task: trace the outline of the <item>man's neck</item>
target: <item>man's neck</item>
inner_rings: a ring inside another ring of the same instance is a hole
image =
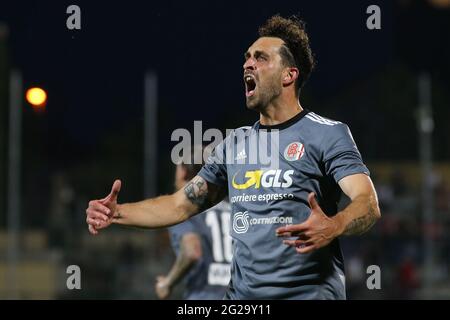
[[[275,101],[270,103],[264,110],[260,112],[260,123],[263,125],[270,126],[279,124],[284,122],[292,118],[303,110],[298,100],[296,99],[289,99],[289,101],[283,101],[282,99],[278,99]]]

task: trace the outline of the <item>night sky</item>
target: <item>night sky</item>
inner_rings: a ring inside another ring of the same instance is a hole
[[[142,125],[143,105],[143,79],[145,70],[156,70],[159,78],[159,102],[160,114],[167,113],[159,135],[162,144],[167,143],[172,130],[179,127],[192,128],[193,120],[204,120],[205,126],[220,127],[222,118],[234,114],[236,118],[256,120],[258,115],[245,109],[242,75],[243,53],[257,37],[257,27],[276,12],[285,15],[298,13],[306,22],[318,66],[306,89],[319,97],[332,94],[350,82],[355,81],[388,62],[392,55],[391,19],[392,11],[388,1],[382,5],[383,30],[369,31],[365,26],[367,15],[365,11],[370,2],[363,1],[346,6],[331,1],[321,2],[312,1],[209,2],[165,1],[104,2],[90,1],[63,2],[43,1],[8,1],[0,6],[0,20],[8,24],[10,31],[9,41],[12,65],[22,71],[26,87],[41,84],[49,93],[46,124],[51,147],[63,151],[67,143],[89,148],[112,131],[135,125]],[[67,30],[66,25],[66,7],[75,3],[81,7],[81,30]]]

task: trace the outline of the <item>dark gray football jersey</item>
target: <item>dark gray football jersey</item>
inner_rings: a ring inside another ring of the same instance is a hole
[[[233,259],[231,269],[231,279],[226,297],[230,299],[345,299],[345,282],[343,258],[338,239],[334,239],[329,245],[308,254],[298,254],[294,248],[283,244],[282,239],[277,237],[275,230],[283,225],[303,223],[309,216],[311,211],[307,199],[309,193],[314,192],[321,208],[329,217],[337,214],[337,204],[341,194],[341,190],[338,185],[339,180],[349,175],[361,173],[369,175],[369,171],[364,164],[347,125],[340,122],[327,119],[307,110],[304,110],[293,118],[276,126],[264,126],[257,122],[251,127],[244,127],[232,131],[223,142],[218,145],[202,169],[198,174],[208,182],[227,188],[232,209],[231,224],[231,235],[233,239]],[[261,156],[261,151],[264,147],[270,157]]]
[[[195,233],[200,237],[202,248],[202,257],[192,268],[185,277],[185,285],[184,298],[190,300],[216,300],[223,299],[230,277],[230,263],[232,259],[232,240],[229,233],[230,229],[230,217],[231,211],[229,202],[225,200],[204,212],[182,223],[169,228],[172,247],[178,256],[180,243],[183,236],[189,233]]]

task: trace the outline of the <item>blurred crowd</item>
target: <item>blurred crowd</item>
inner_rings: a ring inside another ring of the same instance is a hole
[[[373,178],[377,189],[382,214],[382,218],[368,234],[357,239],[353,238],[343,239],[343,249],[346,260],[347,282],[349,297],[355,299],[373,298],[394,299],[431,299],[448,298],[450,294],[450,259],[448,255],[450,243],[448,232],[450,228],[450,185],[441,174],[435,174],[432,178],[432,189],[433,199],[432,207],[433,223],[425,223],[423,202],[421,196],[422,188],[420,184],[415,185],[410,182],[407,175],[401,170],[393,171],[386,180],[377,179],[376,171]],[[381,271],[382,285],[381,290],[368,290],[366,280],[369,276],[366,268],[371,265],[378,265]],[[431,258],[427,258],[426,244],[427,236],[433,247]],[[425,261],[431,260],[431,274],[426,273]]]

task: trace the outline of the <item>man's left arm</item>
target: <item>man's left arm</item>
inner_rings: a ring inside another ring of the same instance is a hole
[[[329,244],[333,239],[341,235],[352,235],[361,234],[369,230],[377,220],[381,217],[376,192],[371,180],[366,174],[354,174],[345,177],[338,181],[343,192],[351,199],[351,203],[342,211],[332,217],[328,217],[322,210],[316,201],[314,192],[309,194],[308,199],[311,210],[311,214],[307,220],[300,224],[286,226],[277,229],[276,233],[278,237],[289,238],[296,237],[297,239],[290,239],[282,241],[284,244],[295,247],[297,253],[307,253],[325,246]]]
[[[344,193],[351,199],[351,203],[342,211],[337,214],[333,218],[340,227],[340,234],[347,235],[359,235],[364,233],[370,229],[381,216],[380,210],[378,204],[378,200],[376,192],[370,177],[364,174],[356,174],[345,177],[339,181],[339,185]]]

